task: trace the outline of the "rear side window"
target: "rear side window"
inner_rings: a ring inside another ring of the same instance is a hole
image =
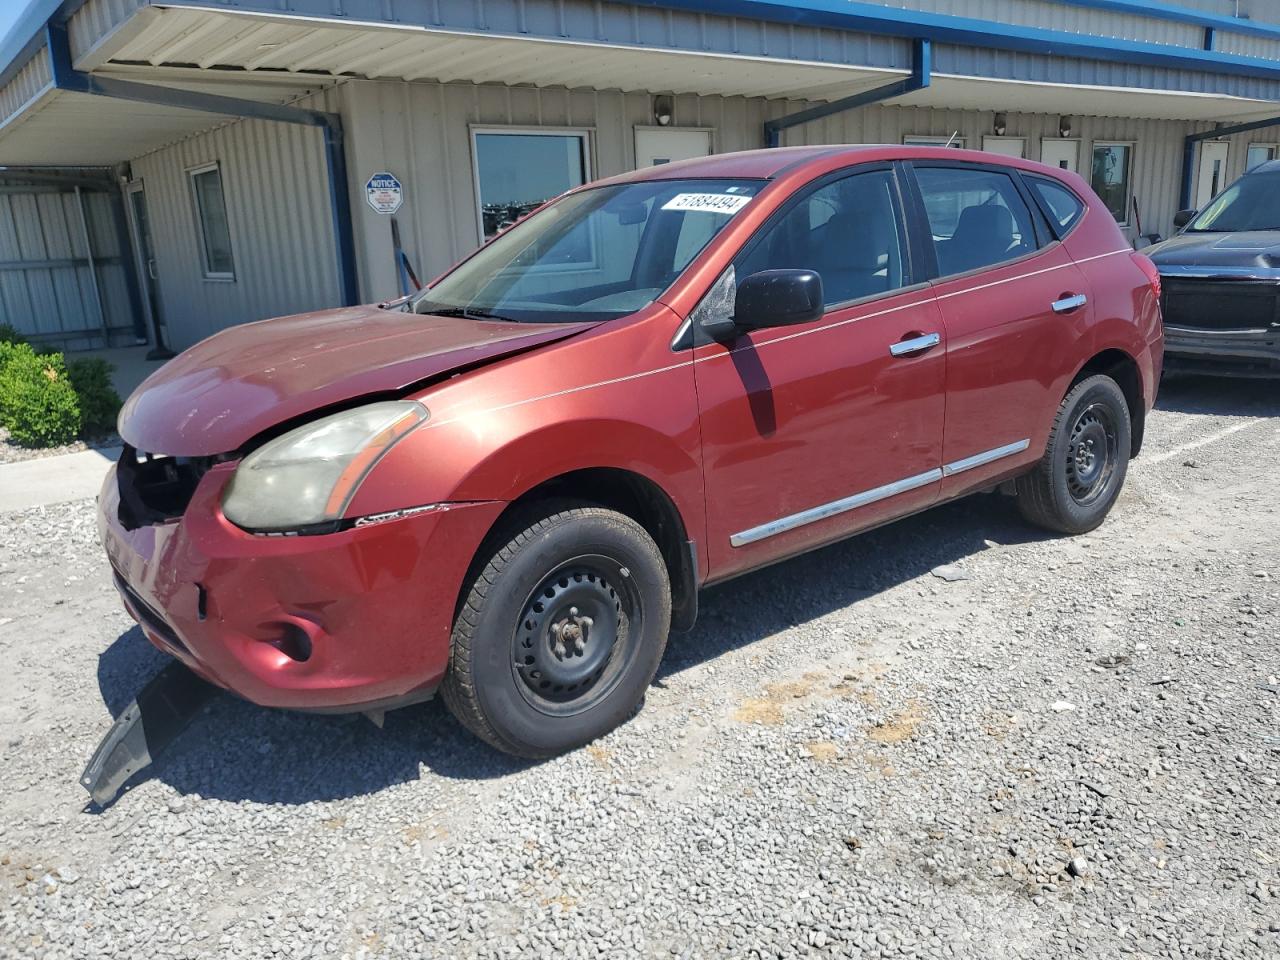
[[[973,168],[936,167],[915,167],[915,173],[926,211],[942,276],[961,273],[1015,259],[1035,251],[1038,247],[1031,213],[1011,176],[1000,172]]]
[[[901,228],[892,172],[885,170],[857,174],[824,184],[797,198],[781,217],[770,224],[733,266],[739,279],[764,270],[789,268],[814,270],[822,277],[825,303],[828,307],[894,290],[904,285],[904,263]]]
[[[1054,181],[1037,177],[1027,176],[1025,178],[1040,199],[1050,220],[1054,225],[1058,236],[1063,237],[1079,219],[1085,208],[1084,204],[1074,193],[1064,186]]]

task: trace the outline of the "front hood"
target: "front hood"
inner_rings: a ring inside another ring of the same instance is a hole
[[[1249,231],[1228,233],[1185,233],[1143,250],[1164,273],[1165,267],[1182,268],[1203,268],[1207,274],[1217,268],[1227,268],[1228,273],[1255,271],[1264,274],[1271,271],[1280,271],[1280,231]],[[1187,271],[1174,269],[1171,273]]]
[[[319,409],[366,396],[402,392],[417,383],[570,336],[590,328],[589,323],[533,324],[482,321],[412,314],[370,306],[357,306],[269,320],[229,328],[185,351],[148,377],[126,401],[119,418],[120,435],[138,450],[175,456],[205,456],[235,451],[264,430]]]

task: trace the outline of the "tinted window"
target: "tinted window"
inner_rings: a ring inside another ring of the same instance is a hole
[[[1240,179],[1210,202],[1188,227],[1188,232],[1223,232],[1269,230],[1280,230],[1280,173],[1257,172]]]
[[[1025,178],[1042,200],[1050,217],[1057,226],[1059,235],[1064,235],[1079,218],[1085,209],[1084,204],[1073,192],[1056,182],[1035,177]]]
[[[767,269],[796,268],[814,270],[822,277],[825,303],[829,306],[885,292],[903,286],[904,274],[900,225],[891,172],[873,171],[830,182],[802,196],[778,219],[770,224],[733,266],[739,279]]]
[[[190,176],[198,217],[203,258],[204,274],[207,278],[221,279],[234,277],[234,266],[229,225],[220,169],[216,164],[190,172]]]
[[[1011,177],[1003,173],[973,168],[918,167],[915,172],[923,198],[942,276],[959,273],[1014,259],[1037,249],[1031,214]]]
[[[1090,184],[1112,213],[1117,223],[1127,224],[1130,190],[1130,165],[1131,147],[1124,144],[1094,144]]]

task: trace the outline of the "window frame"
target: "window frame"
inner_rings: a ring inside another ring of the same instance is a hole
[[[928,281],[965,277],[1015,264],[1042,255],[1050,248],[1060,242],[1052,231],[1029,186],[1022,178],[1020,169],[1002,164],[964,160],[934,159],[905,160],[912,205],[910,231],[919,238],[919,255],[928,272]],[[942,274],[922,191],[915,175],[916,169],[938,167],[1003,174],[1008,177],[1027,209],[1031,219],[1036,248],[1017,257],[981,266],[959,273]]]
[[[1262,162],[1265,163],[1280,159],[1280,144],[1276,143],[1258,142],[1251,142],[1246,144],[1245,152],[1246,164],[1244,173],[1247,173],[1254,169],[1262,164],[1255,165],[1255,167],[1248,167],[1248,156],[1249,152],[1255,149],[1262,149],[1267,151],[1271,154]]]
[[[203,281],[219,283],[232,283],[237,281],[236,266],[235,243],[231,225],[231,217],[226,188],[226,181],[221,172],[221,161],[215,160],[185,169],[192,204],[200,255],[200,263]],[[232,270],[228,272],[211,270],[211,266],[205,228],[206,223],[205,214],[196,185],[196,177],[214,172],[217,176],[223,205],[223,212],[226,223],[228,247],[231,259]]]
[[[473,196],[477,231],[477,245],[482,246],[492,238],[486,237],[484,230],[484,208],[480,180],[478,135],[544,136],[576,136],[580,140],[583,171],[583,180],[579,187],[589,184],[593,181],[594,157],[594,128],[573,126],[529,126],[493,124],[470,124],[469,129],[469,140],[471,156]],[[565,269],[590,269],[591,265],[566,264]]]
[[[1074,232],[1087,215],[1090,207],[1086,200],[1067,184],[1051,176],[1025,171],[1017,171],[1027,188],[1027,192],[1033,199],[1049,231],[1057,240],[1061,241]],[[1080,213],[1065,229],[1061,227],[1048,202],[1035,187],[1035,181],[1048,183],[1060,188],[1074,197],[1081,207]]]
[[[1127,156],[1125,177],[1124,220],[1116,220],[1117,227],[1128,228],[1131,224],[1133,191],[1133,178],[1134,162],[1136,154],[1136,141],[1112,140],[1093,140],[1090,145],[1089,168],[1090,175],[1087,181],[1091,189],[1098,193],[1097,189],[1093,185],[1093,178],[1094,160],[1096,152],[1099,147],[1127,147]]]

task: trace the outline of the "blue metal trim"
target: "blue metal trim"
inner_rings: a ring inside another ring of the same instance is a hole
[[[1211,130],[1188,135],[1184,138],[1183,167],[1179,209],[1184,210],[1190,208],[1194,177],[1195,146],[1198,142],[1280,125],[1280,116],[1272,118],[1224,127],[1217,127]]]
[[[44,0],[29,6],[0,41],[0,87],[8,84],[45,43],[45,25],[52,21],[65,22],[88,0]]]
[[[342,119],[338,114],[165,87],[159,85],[99,77],[73,69],[66,24],[50,22],[46,26],[45,34],[55,88],[62,91],[167,106],[201,112],[316,127],[322,130],[329,183],[330,211],[335,233],[338,275],[344,304],[350,306],[360,302]]]
[[[1135,15],[1151,19],[1184,23],[1218,29],[1227,32],[1280,39],[1280,25],[1266,23],[1220,14],[1215,14],[1180,5],[1150,0],[1056,0],[1061,4],[1100,10],[1113,13]]]
[[[768,121],[764,125],[765,146],[772,148],[780,146],[782,130],[862,106],[883,101],[925,88],[931,84],[932,64],[932,46],[930,40],[917,38],[913,44],[913,64],[911,76],[831,102]]]
[[[819,27],[854,30],[913,39],[925,36],[936,42],[1062,57],[1096,60],[1117,60],[1138,65],[1280,80],[1280,61],[1155,43],[1125,40],[880,6],[856,0],[631,0],[635,5]]]

